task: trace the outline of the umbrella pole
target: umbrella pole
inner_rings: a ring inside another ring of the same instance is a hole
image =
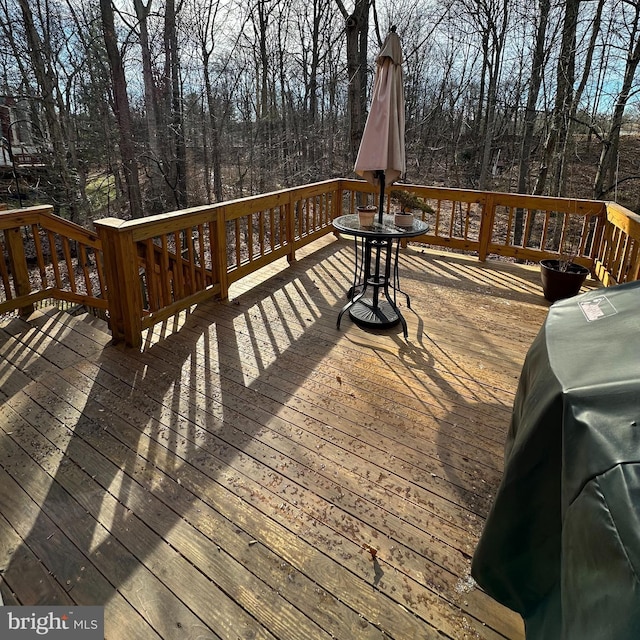
[[[380,242],[376,242],[375,270],[374,275],[377,286],[373,286],[373,308],[377,310],[379,299],[379,290],[381,278],[380,273],[381,249]],[[384,201],[385,187],[385,172],[379,169],[376,173],[380,186],[380,198],[378,212],[378,223],[382,226],[383,218]]]
[[[380,198],[378,212],[378,220],[379,224],[382,224],[383,218],[384,201],[385,191],[385,172],[381,170],[376,171],[380,186]]]

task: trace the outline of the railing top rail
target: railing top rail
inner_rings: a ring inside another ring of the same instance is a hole
[[[133,230],[134,240],[140,240],[211,219],[211,215],[223,208],[231,219],[235,213],[246,213],[248,208],[254,205],[255,211],[279,205],[294,199],[298,196],[310,196],[325,193],[328,186],[335,188],[340,186],[340,179],[332,179],[324,181],[226,201],[125,221],[117,218],[105,218],[95,221],[96,226],[108,227],[122,231]]]
[[[613,224],[621,229],[630,236],[637,240],[640,240],[640,216],[623,206],[617,203],[610,201],[606,203],[607,219]]]
[[[216,209],[220,208],[220,204],[214,204],[177,211],[131,220],[124,220],[117,218],[103,218],[94,222],[96,228],[104,227],[121,232],[131,232],[134,241],[138,241],[169,233],[210,221],[214,216]]]
[[[481,203],[485,201],[488,192],[481,192],[472,190],[420,185],[405,183],[396,183],[386,186],[386,194],[389,195],[392,190],[401,190],[405,189],[420,194],[438,195],[442,199],[456,200],[464,202]],[[342,179],[341,184],[343,188],[361,192],[374,193],[378,193],[378,188],[365,181],[353,179]]]
[[[142,218],[138,218],[127,220],[111,217],[103,218],[96,220],[95,224],[123,230],[127,229],[154,227],[160,223],[166,223],[169,227],[172,220],[195,216],[197,217],[204,213],[208,213],[225,203],[216,203],[186,209],[153,215]]]
[[[395,189],[404,189],[442,199],[481,203],[485,202],[488,197],[492,198],[495,204],[533,209],[538,208],[544,210],[573,213],[580,215],[592,215],[604,212],[607,203],[597,200],[511,193],[494,191],[481,191],[470,189],[430,186],[407,183],[396,183],[387,186],[387,193]],[[378,188],[362,180],[352,179],[342,179],[342,187],[350,189],[371,192],[375,192]]]
[[[99,242],[97,234],[87,228],[53,214],[53,207],[49,205],[41,205],[25,208],[0,211],[0,230],[9,229],[29,225],[38,224],[50,231],[66,236],[71,240],[82,242],[89,246],[97,247]]]
[[[50,205],[41,205],[16,209],[0,210],[0,230],[2,230],[24,225],[37,223],[39,216],[45,216],[49,215],[53,216],[53,207]]]
[[[580,215],[593,215],[605,213],[606,203],[602,201],[586,199],[557,197],[523,194],[517,194],[498,192],[493,193],[494,202],[501,205],[533,209],[538,209]]]

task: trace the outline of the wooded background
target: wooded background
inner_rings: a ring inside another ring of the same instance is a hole
[[[53,203],[58,213],[80,223],[102,215],[135,217],[287,187],[338,176],[350,176],[366,117],[377,52],[391,25],[396,25],[403,44],[406,108],[407,182],[615,200],[637,210],[640,205],[640,157],[636,134],[639,111],[636,71],[640,57],[640,0],[99,0],[0,0],[0,94],[25,104],[34,139],[47,151],[45,167],[36,172],[20,168],[20,176],[34,201]]]

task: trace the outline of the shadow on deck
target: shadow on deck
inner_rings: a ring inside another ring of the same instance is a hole
[[[204,303],[147,333],[141,351],[111,346],[100,325],[53,311],[7,322],[0,329],[0,541],[1,591],[5,604],[104,604],[107,638],[340,638],[523,638],[521,620],[480,592],[469,576],[470,559],[500,477],[503,445],[520,368],[528,348],[547,314],[536,269],[408,247],[399,258],[403,288],[411,295],[412,309],[403,308],[410,329],[407,343],[399,327],[374,333],[357,328],[346,315],[339,332],[334,324],[350,284],[354,251],[349,241],[324,238],[291,267],[281,262],[233,286],[228,303]]]

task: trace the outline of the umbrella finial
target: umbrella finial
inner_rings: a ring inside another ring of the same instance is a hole
[[[392,25],[390,28],[390,31],[394,33],[396,32],[397,28],[397,26],[396,25]]]

